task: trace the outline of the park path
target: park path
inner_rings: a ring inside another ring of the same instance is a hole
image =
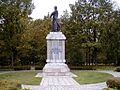
[[[93,84],[89,84],[81,85],[76,82],[72,77],[66,76],[45,76],[47,77],[43,77],[41,82],[40,85],[22,85],[22,89],[24,90],[24,88],[29,88],[31,90],[102,90],[102,89],[107,87],[106,82]],[[111,74],[115,77],[120,77],[120,72],[115,72],[110,70],[106,71],[102,70],[104,71],[98,71],[94,70],[96,71],[90,71],[93,72],[102,72]],[[0,72],[0,74],[9,73],[7,72]]]

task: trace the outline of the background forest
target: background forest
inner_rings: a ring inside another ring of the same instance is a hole
[[[67,39],[66,42],[66,58],[67,62],[66,63],[70,66],[92,65],[114,65],[119,66],[120,64],[120,10],[119,8],[115,9],[114,7],[114,3],[113,3],[109,0],[79,0],[74,4],[70,4],[71,13],[68,13],[66,9],[64,12],[64,15],[59,18],[59,22],[61,26],[61,30],[60,31],[64,33]],[[4,18],[5,19],[3,24],[0,24],[0,67],[7,66],[18,66],[33,65],[44,66],[47,57],[46,54],[47,54],[46,49],[47,49],[46,44],[46,38],[47,34],[51,31],[51,19],[49,18],[49,14],[42,19],[33,20],[30,16],[35,7],[31,0],[0,0],[0,16]]]

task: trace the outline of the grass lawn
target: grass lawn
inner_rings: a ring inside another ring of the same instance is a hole
[[[73,70],[75,71],[71,71],[79,77],[74,77],[74,78],[78,83],[83,84],[91,84],[96,83],[105,82],[106,81],[112,77],[113,77],[111,74],[99,72],[93,72],[87,71],[83,71]]]
[[[34,85],[39,85],[42,78],[38,78],[34,76],[40,71],[28,71],[24,72],[22,71],[18,71],[20,72],[15,72],[3,74],[0,74],[0,80],[18,80],[21,84]]]
[[[13,72],[4,74],[0,74],[0,80],[17,80],[21,83],[19,84],[35,85],[39,85],[41,81],[42,78],[36,78],[35,75],[40,71],[28,71],[24,72],[20,71],[18,72]],[[109,78],[113,77],[112,75],[107,73],[97,72],[85,71],[73,70],[72,72],[78,76],[79,77],[74,77],[74,78],[78,83],[83,84],[89,84],[103,82],[107,81]]]

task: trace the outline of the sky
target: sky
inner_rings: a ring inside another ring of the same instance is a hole
[[[50,13],[54,11],[54,6],[57,6],[58,8],[59,16],[58,16],[59,18],[62,14],[63,16],[63,11],[68,10],[70,12],[69,4],[73,4],[76,3],[74,2],[79,0],[77,0],[35,0],[31,1],[34,3],[35,8],[30,16],[35,20],[36,19],[43,19],[45,15],[46,16],[47,16],[49,12]],[[118,3],[114,4],[120,6],[120,0],[111,0],[116,2]]]

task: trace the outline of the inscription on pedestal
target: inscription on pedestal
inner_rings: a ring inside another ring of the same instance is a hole
[[[50,59],[56,60],[60,60],[61,58],[62,51],[59,47],[55,47],[53,48],[52,48],[50,52],[51,52],[51,58]]]
[[[52,53],[57,54],[61,53],[62,51],[58,48],[52,48],[51,51]]]

